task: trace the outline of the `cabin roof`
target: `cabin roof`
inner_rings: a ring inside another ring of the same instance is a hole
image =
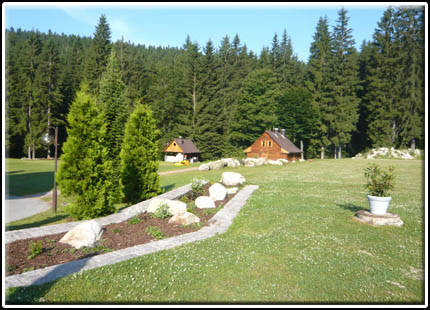
[[[183,150],[184,154],[201,153],[200,151],[191,140],[187,139],[180,138],[176,138],[168,144],[170,145],[174,140],[178,146]],[[167,146],[166,149],[163,151],[166,152]]]
[[[290,153],[302,153],[302,151],[293,144],[286,136],[281,133],[283,132],[266,131],[273,140],[283,149],[289,152]]]

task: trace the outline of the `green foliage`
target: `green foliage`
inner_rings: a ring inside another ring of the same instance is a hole
[[[157,156],[158,156],[157,138],[158,132],[150,109],[144,105],[139,104],[130,116],[126,124],[123,144],[120,155],[120,170],[122,191],[126,202],[135,203],[148,199],[157,195],[161,192],[159,181]]]
[[[204,186],[202,182],[203,180],[197,178],[193,178],[191,184],[191,191],[188,195],[188,196],[191,200],[195,200],[196,198],[205,194],[204,190]]]
[[[29,245],[28,258],[28,259],[32,259],[37,256],[43,252],[43,245],[42,240],[38,240],[37,242],[30,241]]]
[[[111,161],[105,160],[107,152],[103,144],[106,130],[106,126],[98,108],[95,103],[95,98],[86,92],[87,86],[83,85],[82,89],[78,94],[70,109],[68,117],[69,126],[68,133],[68,138],[64,145],[58,172],[57,180],[61,191],[65,196],[72,196],[75,200],[67,209],[70,215],[77,219],[89,219],[113,213],[115,210],[112,195],[114,183],[107,177],[111,175],[113,170]]]
[[[141,222],[141,220],[138,215],[132,218],[127,222],[131,225],[139,224],[137,223]]]
[[[162,203],[152,215],[155,218],[160,219],[164,219],[170,216],[172,216],[172,214],[170,213],[168,205],[166,203]]]
[[[388,197],[394,188],[394,182],[395,178],[394,171],[394,166],[389,166],[387,171],[382,170],[377,164],[371,163],[365,170],[364,174],[367,179],[366,187],[371,195],[374,196],[384,197]]]
[[[160,240],[164,238],[164,236],[163,234],[158,227],[154,226],[150,226],[146,228],[145,231],[147,234],[157,239],[158,240]]]

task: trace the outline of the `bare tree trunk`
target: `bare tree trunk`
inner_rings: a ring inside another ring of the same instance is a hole
[[[334,159],[337,159],[337,148],[338,147],[334,146]]]
[[[340,143],[338,150],[338,159],[341,159],[341,152],[342,150],[341,145]]]
[[[195,127],[196,109],[197,108],[196,97],[196,75],[194,72],[193,81],[193,92],[192,96],[193,104],[193,118],[192,122],[193,130]]]
[[[321,159],[324,159],[324,147],[321,147]]]
[[[303,140],[300,141],[301,149],[302,153],[301,154],[301,159],[304,160],[303,145]]]
[[[411,146],[410,146],[414,151],[416,147],[415,139],[414,137],[411,142]]]

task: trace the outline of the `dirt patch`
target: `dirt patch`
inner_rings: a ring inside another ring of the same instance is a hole
[[[188,203],[187,211],[192,212],[200,218],[200,223],[186,226],[181,225],[169,224],[168,222],[171,216],[161,219],[154,218],[152,214],[144,212],[123,222],[103,226],[104,231],[101,240],[97,246],[93,248],[82,248],[78,250],[69,245],[58,242],[67,232],[40,237],[14,241],[5,245],[6,255],[6,276],[17,274],[50,266],[69,262],[75,260],[81,259],[146,243],[157,240],[175,236],[199,230],[202,227],[206,226],[209,220],[229,201],[236,195],[234,194],[228,195],[226,199],[222,201],[215,201],[216,209],[200,209],[195,207],[193,203],[197,195],[192,192],[190,192],[179,200]],[[36,244],[37,242],[42,243],[42,253],[31,259],[27,257],[31,254],[30,247],[31,243]],[[206,184],[203,189],[205,193],[204,195],[209,195],[208,190],[211,184]]]

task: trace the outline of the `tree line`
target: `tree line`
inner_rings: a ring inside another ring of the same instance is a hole
[[[59,152],[67,139],[69,122],[67,116],[79,92],[84,88],[104,109],[106,126],[112,129],[111,152],[118,155],[126,121],[137,106],[143,104],[150,108],[157,128],[158,156],[162,158],[161,151],[171,139],[180,136],[192,139],[201,151],[203,160],[229,156],[243,156],[243,150],[254,142],[266,129],[285,128],[287,136],[300,147],[302,142],[306,158],[350,156],[372,147],[424,147],[424,82],[424,7],[388,7],[377,25],[372,40],[363,42],[359,52],[355,47],[347,10],[340,9],[334,28],[330,29],[327,17],[319,18],[310,48],[310,56],[307,63],[298,60],[286,29],[279,38],[276,32],[269,46],[263,48],[259,56],[250,51],[237,35],[223,38],[217,48],[210,39],[203,47],[187,37],[181,48],[147,46],[119,40],[111,42],[109,24],[104,14],[100,18],[92,37],[7,29],[5,66],[6,90],[6,156],[35,158],[49,156],[48,148],[41,143],[41,138],[50,126],[59,126]]]

